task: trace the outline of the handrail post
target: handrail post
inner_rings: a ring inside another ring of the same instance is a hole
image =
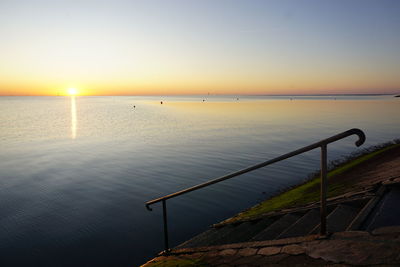
[[[165,253],[168,253],[170,249],[169,248],[168,233],[167,216],[166,200],[162,200],[163,208],[163,213],[164,231],[164,239]]]
[[[320,234],[321,236],[325,236],[327,232],[327,225],[326,218],[327,212],[326,207],[327,185],[327,144],[323,144],[321,147],[321,169],[320,190],[320,201],[321,205],[320,210],[320,217],[321,221],[320,226]]]

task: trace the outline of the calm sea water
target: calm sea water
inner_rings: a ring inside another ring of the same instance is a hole
[[[367,136],[365,147],[400,137],[400,99],[389,96],[242,97],[216,96],[196,97],[0,97],[0,266],[138,266],[163,249],[162,222],[162,207],[156,204],[152,213],[145,209],[144,202],[274,157],[354,127],[364,130]],[[175,245],[206,229],[208,225],[224,219],[287,187],[302,181],[319,166],[319,151],[313,151],[292,159],[168,201],[171,244]],[[328,146],[329,160],[354,152],[356,137],[350,137]]]

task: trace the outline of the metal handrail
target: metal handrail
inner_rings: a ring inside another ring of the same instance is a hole
[[[349,130],[312,144],[293,151],[275,158],[249,167],[223,176],[195,186],[155,199],[145,203],[146,208],[151,211],[150,205],[160,202],[162,202],[163,206],[164,236],[165,252],[169,252],[168,234],[167,219],[166,200],[196,190],[243,174],[272,164],[312,150],[319,147],[321,148],[321,199],[320,218],[321,222],[320,227],[320,236],[326,236],[326,204],[327,182],[327,146],[328,144],[352,135],[357,135],[359,139],[354,143],[357,147],[361,146],[365,141],[366,138],[364,132],[356,128],[354,128]]]

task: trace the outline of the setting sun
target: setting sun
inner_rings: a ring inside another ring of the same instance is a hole
[[[75,88],[69,88],[68,90],[68,94],[71,95],[77,95],[78,94],[78,90]]]

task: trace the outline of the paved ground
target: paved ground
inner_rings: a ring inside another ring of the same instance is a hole
[[[345,232],[336,233],[325,239],[321,239],[316,236],[311,236],[278,240],[225,245],[205,248],[189,249],[183,249],[175,251],[170,256],[159,256],[143,266],[147,266],[221,266],[329,266],[400,266],[400,227],[387,227],[378,229],[371,233],[359,231]]]
[[[335,177],[335,181],[343,181],[343,182],[351,180],[354,185],[354,188],[357,189],[367,187],[372,184],[375,184],[382,181],[392,179],[400,178],[400,146],[398,146],[377,156],[372,159],[361,164],[356,166],[348,171],[342,174]]]

